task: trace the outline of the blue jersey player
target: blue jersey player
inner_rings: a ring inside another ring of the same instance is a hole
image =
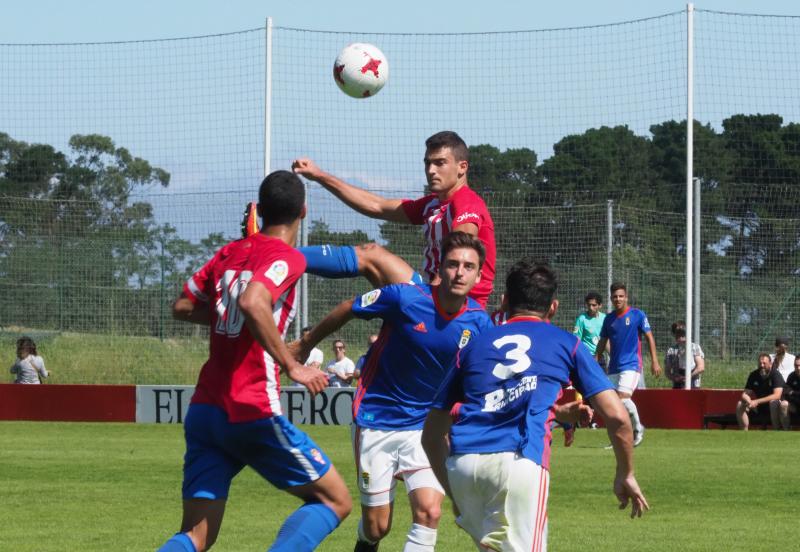
[[[642,354],[642,336],[647,340],[651,362],[651,373],[658,378],[662,371],[658,360],[655,342],[647,316],[640,310],[629,306],[626,286],[620,282],[615,282],[610,287],[612,304],[614,311],[608,314],[603,322],[595,355],[597,359],[601,359],[607,344],[611,345],[610,357],[608,365],[609,378],[615,383],[617,392],[630,416],[634,430],[634,446],[638,446],[642,441],[645,429],[640,420],[638,409],[632,400],[632,396],[642,376],[643,361]]]
[[[301,358],[310,347],[355,317],[364,319],[381,318],[383,323],[378,339],[369,350],[354,399],[352,436],[362,508],[356,552],[377,550],[378,543],[390,530],[395,479],[404,479],[411,506],[413,522],[405,543],[404,552],[434,551],[444,492],[431,469],[420,442],[421,432],[431,401],[456,353],[478,334],[491,326],[489,317],[477,302],[467,296],[478,281],[485,254],[480,239],[462,232],[452,232],[442,240],[442,256],[439,271],[441,283],[437,285],[391,284],[344,302],[336,308],[301,340],[297,357]]]
[[[506,296],[510,317],[507,323],[484,332],[460,351],[435,397],[423,430],[423,444],[436,474],[458,509],[457,523],[471,535],[480,550],[515,551],[546,550],[551,428],[556,412],[556,401],[570,380],[604,419],[615,450],[617,466],[613,489],[623,508],[632,501],[632,516],[640,516],[648,505],[633,474],[632,430],[628,415],[603,371],[578,338],[550,324],[549,320],[557,310],[556,277],[549,267],[524,260],[513,265],[506,282]]]

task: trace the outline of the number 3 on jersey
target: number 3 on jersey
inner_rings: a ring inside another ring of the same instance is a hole
[[[226,270],[223,276],[216,284],[218,298],[216,304],[216,309],[218,317],[215,329],[216,333],[226,335],[230,337],[237,337],[240,333],[245,319],[238,306],[238,297],[243,292],[253,275],[252,271],[243,271],[239,273],[233,270]]]
[[[512,376],[525,370],[531,366],[531,360],[527,354],[532,344],[529,336],[518,334],[502,336],[493,342],[495,348],[499,349],[512,343],[514,347],[505,352],[505,359],[514,362],[510,364],[497,363],[492,372],[495,377],[505,380]]]

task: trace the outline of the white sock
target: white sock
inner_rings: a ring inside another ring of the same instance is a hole
[[[641,431],[643,427],[640,421],[638,410],[634,402],[629,398],[623,398],[622,402],[628,412],[631,419],[632,424],[635,431]]]
[[[437,530],[413,522],[410,530],[407,535],[407,539],[402,552],[433,552],[437,538]]]

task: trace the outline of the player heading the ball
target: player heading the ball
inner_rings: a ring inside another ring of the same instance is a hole
[[[428,194],[416,200],[386,198],[347,183],[335,176],[322,170],[309,158],[297,158],[291,167],[295,173],[319,183],[351,208],[368,217],[424,227],[425,243],[423,265],[420,271],[429,283],[437,284],[442,239],[451,232],[460,231],[479,237],[485,248],[486,256],[481,273],[481,278],[469,295],[484,307],[492,291],[495,272],[496,251],[493,221],[484,201],[468,184],[469,150],[457,132],[443,131],[427,138],[424,163]],[[300,248],[307,261],[307,272],[330,278],[365,276],[376,288],[389,284],[423,280],[401,259],[376,243],[353,246],[335,246],[325,245]]]

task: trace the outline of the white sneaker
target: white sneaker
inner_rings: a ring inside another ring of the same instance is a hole
[[[638,447],[642,443],[645,431],[645,426],[640,426],[634,430],[634,435],[633,446]]]

